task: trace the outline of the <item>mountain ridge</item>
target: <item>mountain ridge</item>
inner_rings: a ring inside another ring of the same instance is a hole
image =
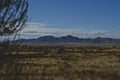
[[[94,43],[92,44],[96,43],[99,44],[103,43],[104,45],[104,43],[111,44],[119,44],[120,43],[120,39],[107,38],[97,37],[93,39],[91,38],[81,38],[70,35],[57,37],[53,36],[49,35],[51,36],[44,36],[34,39],[22,39],[16,40],[17,42],[24,43],[35,43],[39,44],[48,43],[55,43],[53,44],[58,43]]]

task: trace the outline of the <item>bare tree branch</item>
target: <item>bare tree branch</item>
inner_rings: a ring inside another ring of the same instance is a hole
[[[17,32],[22,29],[23,26],[27,19],[27,16],[28,4],[27,0],[0,0],[0,36],[6,35],[10,35],[16,32]]]

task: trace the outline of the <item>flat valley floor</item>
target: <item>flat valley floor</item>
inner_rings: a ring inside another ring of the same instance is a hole
[[[104,45],[79,45],[75,46],[57,45],[22,45],[18,47],[18,51],[17,53],[13,52],[12,54],[7,54],[3,56],[1,56],[0,61],[0,80],[120,80],[120,46]]]

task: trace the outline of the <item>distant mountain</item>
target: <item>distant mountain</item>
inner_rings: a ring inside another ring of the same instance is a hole
[[[120,43],[120,39],[105,38],[99,37],[93,39],[89,38],[81,38],[75,37],[71,35],[67,35],[67,36],[56,37],[52,36],[46,36],[40,37],[36,39],[21,39],[17,40],[17,42],[24,43],[33,43],[37,44],[52,43],[92,43],[103,44],[101,43],[106,44],[119,44]]]

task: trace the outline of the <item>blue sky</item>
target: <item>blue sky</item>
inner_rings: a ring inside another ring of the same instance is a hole
[[[98,36],[107,37],[120,38],[119,34],[120,32],[120,0],[29,0],[29,5],[28,20],[27,27],[21,32],[25,35],[22,36],[28,35],[32,38],[33,38],[45,35],[53,35],[58,36],[71,34],[72,35],[82,37],[94,37]],[[34,33],[34,34],[32,37],[31,35]],[[37,27],[37,29],[34,28]]]

